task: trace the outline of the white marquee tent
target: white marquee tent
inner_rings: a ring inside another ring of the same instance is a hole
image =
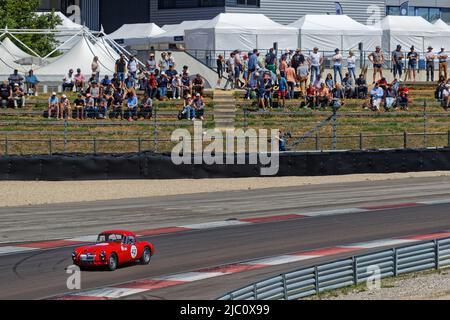
[[[111,75],[114,73],[115,63],[115,59],[102,49],[104,46],[98,42],[94,44],[84,36],[83,36],[79,42],[69,51],[50,64],[35,71],[35,74],[39,77],[41,81],[61,81],[66,75],[69,69],[75,69],[80,68],[87,78],[91,75],[91,66],[94,56],[98,56],[99,58],[101,75]]]
[[[272,47],[274,42],[278,42],[279,48],[295,48],[298,41],[298,30],[275,22],[264,15],[260,14],[226,13],[221,13],[213,19],[193,29],[185,29],[185,39],[186,49],[191,50],[233,50],[238,49],[247,50],[251,50],[255,48],[264,49],[268,49]]]
[[[450,26],[440,19],[439,19],[432,24],[436,28],[437,36],[433,38],[433,40],[431,43],[435,50],[440,50],[438,49],[443,48],[449,50],[450,48]]]
[[[289,25],[299,30],[299,48],[307,50],[312,50],[315,46],[324,51],[333,51],[337,48],[343,50],[358,49],[358,45],[361,41],[364,46],[364,50],[373,50],[377,45],[381,45],[382,31],[379,29],[367,26],[356,21],[346,15],[306,15]]]
[[[165,31],[153,23],[141,23],[139,24],[125,24],[121,27],[112,33],[108,35],[111,39],[123,41],[124,45],[143,45],[148,44],[151,38],[158,36],[164,33]]]
[[[401,45],[403,49],[408,49],[413,45],[418,52],[425,52],[427,47],[433,44],[433,38],[437,36],[438,32],[435,26],[419,16],[387,16],[374,26],[383,30],[383,38],[382,47],[384,51],[392,52],[396,47],[397,45]]]
[[[166,32],[151,39],[151,43],[185,43],[185,30],[190,29],[195,29],[200,27],[208,22],[210,20],[196,20],[194,21],[185,21],[177,25],[170,25],[163,27]]]
[[[9,37],[5,37],[1,44],[10,54],[18,60],[25,58],[30,58],[35,56],[32,55],[27,53],[17,46]]]

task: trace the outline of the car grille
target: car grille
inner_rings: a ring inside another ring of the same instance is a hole
[[[94,262],[96,256],[95,254],[91,254],[87,253],[88,254],[81,254],[80,256],[80,260],[83,262]]]

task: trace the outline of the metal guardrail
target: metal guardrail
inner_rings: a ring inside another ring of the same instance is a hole
[[[450,267],[450,238],[425,241],[412,245],[403,246],[373,253],[356,256],[330,263],[322,264],[282,274],[272,278],[255,283],[229,293],[219,298],[218,300],[294,300],[321,293],[325,291],[360,284],[367,281],[374,273],[374,266],[378,270],[381,278],[396,276],[403,274],[431,269],[439,269]]]

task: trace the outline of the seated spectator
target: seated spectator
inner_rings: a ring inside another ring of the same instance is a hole
[[[59,104],[59,100],[57,96],[56,92],[53,92],[51,96],[49,97],[48,102],[48,116],[49,120],[52,116],[53,111],[56,115],[57,120],[60,116],[59,113],[60,109]]]
[[[59,112],[61,119],[64,119],[64,115],[68,115],[67,116],[68,119],[72,119],[72,110],[71,105],[69,100],[65,94],[63,94],[60,100],[59,107]]]
[[[200,74],[197,74],[193,81],[193,91],[196,95],[198,93],[202,96],[203,96],[203,92],[205,84],[203,79]]]
[[[408,88],[402,84],[401,83],[398,90],[397,99],[397,104],[401,109],[406,111],[408,110],[409,98],[409,88]]]
[[[345,93],[345,97],[349,99],[352,99],[354,96],[354,84],[353,79],[349,74],[348,72],[347,72],[342,80],[342,85]]]
[[[77,93],[77,98],[75,99],[73,104],[75,109],[76,116],[76,120],[82,120],[84,119],[84,115],[85,99],[84,101],[83,96],[81,93]]]
[[[37,97],[38,91],[38,87],[39,81],[37,77],[34,74],[33,70],[30,70],[28,74],[25,79],[26,89],[26,93],[29,95],[36,95]]]
[[[384,91],[386,90],[388,86],[388,82],[387,82],[386,78],[382,77],[384,78],[382,78],[378,81],[379,87],[381,87],[383,90]]]
[[[152,116],[153,106],[153,102],[151,98],[147,95],[146,94],[141,102],[140,117],[144,119],[150,119]]]
[[[7,108],[10,104],[12,100],[12,87],[9,85],[8,81],[4,80],[0,85],[0,106],[3,108]]]
[[[62,87],[63,91],[73,91],[75,84],[76,81],[73,69],[70,69],[67,75],[63,80],[63,82]]]
[[[86,79],[84,74],[82,73],[80,67],[79,69],[78,67],[77,72],[74,77],[76,90],[78,93],[79,91],[83,92],[85,87],[85,83]]]
[[[157,95],[160,100],[163,100],[167,98],[167,88],[169,83],[167,75],[166,76],[165,72],[162,72],[160,76],[157,80],[158,86],[157,90],[158,94],[159,95]]]
[[[154,53],[150,53],[149,56],[149,60],[147,60],[146,67],[146,68],[149,73],[154,75],[157,68],[157,64],[155,59],[155,55]]]
[[[395,108],[395,104],[397,99],[397,93],[395,89],[393,88],[393,84],[389,84],[386,90],[385,91],[385,95],[384,99],[385,101],[384,105],[385,111],[388,111]]]
[[[245,99],[251,100],[249,99],[254,99],[257,97],[257,93],[258,79],[260,75],[258,72],[254,72],[250,78],[249,79],[246,89]]]
[[[398,93],[398,90],[401,80],[398,80],[395,78],[392,83],[392,86],[396,93]]]
[[[450,106],[450,84],[446,83],[443,88],[442,93],[442,97],[441,106],[443,107],[445,111],[449,111],[448,110]]]
[[[331,73],[329,73],[326,78],[325,81],[326,86],[330,92],[334,87],[334,84],[333,77]]]
[[[14,73],[10,75],[8,79],[10,85],[12,86],[16,83],[20,86],[24,85],[23,84],[24,79],[18,72],[18,70],[14,70],[13,72]]]
[[[305,105],[306,108],[315,109],[316,107],[316,102],[317,90],[311,83],[306,90]]]
[[[187,96],[188,95],[192,95],[192,83],[189,76],[189,73],[184,72],[182,75],[181,81],[182,83],[182,90],[181,95],[184,100]]]
[[[278,98],[282,100],[282,107],[285,108],[285,100],[288,93],[288,84],[287,80],[285,76],[285,72],[281,70],[280,74],[280,78],[278,82],[278,88],[279,86],[278,94]]]
[[[117,119],[119,116],[122,121],[123,119],[123,95],[118,92],[115,92],[113,102],[113,109],[111,113],[110,114],[110,118],[112,118]]]
[[[113,86],[115,91],[118,91],[122,89],[122,83],[119,78],[117,74],[118,73],[114,73],[112,80],[111,78],[111,83]]]
[[[98,106],[101,98],[102,96],[102,91],[95,79],[89,86],[87,92],[91,94],[91,96],[94,100],[95,106]]]
[[[104,98],[100,98],[98,105],[98,109],[97,116],[99,119],[106,119],[108,115],[108,101]]]
[[[179,120],[186,119],[194,121],[196,116],[195,111],[195,109],[193,105],[193,100],[191,96],[192,95],[187,95],[184,104],[185,104],[183,110],[179,112],[178,118]]]
[[[356,98],[359,99],[366,99],[368,92],[368,88],[366,80],[363,74],[360,74],[357,80],[356,81]]]
[[[25,94],[23,90],[18,83],[15,83],[12,90],[12,96],[13,104],[14,108],[18,108],[17,107],[21,108],[25,106]]]
[[[317,91],[318,90],[323,86],[321,85],[326,83],[325,82],[322,78],[320,74],[319,73],[316,77],[316,78],[313,83],[313,85]]]
[[[173,79],[171,83],[172,97],[173,99],[177,99],[177,100],[181,99],[182,84],[180,76],[177,73]]]
[[[98,81],[96,75],[97,74],[92,74],[88,81],[88,84],[92,84],[94,82],[98,83]]]
[[[108,75],[105,75],[103,79],[102,79],[100,84],[102,85],[100,86],[106,87],[111,84],[111,80],[110,80]]]
[[[101,90],[102,92],[102,98],[106,100],[108,108],[112,107],[113,100],[115,91],[113,86],[110,82],[105,88]]]
[[[138,100],[137,96],[132,93],[133,92],[128,92],[127,95],[127,103],[128,121],[130,122],[134,121],[135,118],[136,120],[138,113]]]
[[[173,65],[170,65],[168,71],[167,69],[166,74],[170,83],[172,82],[172,81],[178,73],[175,69]]]
[[[146,94],[152,99],[154,99],[155,98],[157,94],[157,90],[158,84],[155,74],[150,74],[149,78],[148,79],[148,84]]]
[[[326,108],[330,103],[330,92],[328,88],[325,84],[326,83],[321,83],[321,88],[318,90],[317,95],[317,107],[320,108]]]
[[[380,106],[384,96],[384,92],[382,88],[380,87],[378,82],[376,82],[373,89],[372,89],[370,93],[371,99],[371,107],[372,111],[380,111]]]
[[[203,99],[199,93],[197,93],[196,96],[193,101],[193,106],[195,110],[195,117],[198,118],[203,121],[204,119],[205,104],[203,100]]]
[[[97,117],[97,111],[98,111],[95,101],[90,93],[86,94],[85,102],[84,117],[85,119],[88,118],[96,119]]]
[[[339,108],[345,104],[345,100],[346,96],[345,94],[345,90],[343,89],[341,84],[337,83],[335,87],[332,91],[331,94],[332,99],[331,104],[332,107],[337,109],[338,108]]]

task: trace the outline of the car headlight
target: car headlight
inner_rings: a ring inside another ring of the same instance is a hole
[[[106,254],[106,252],[105,251],[101,251],[100,256],[101,260],[105,260]]]
[[[77,254],[74,250],[72,253],[72,258],[75,259],[77,255]]]

